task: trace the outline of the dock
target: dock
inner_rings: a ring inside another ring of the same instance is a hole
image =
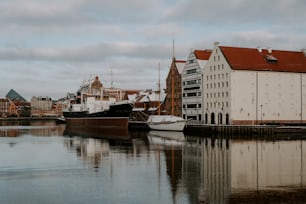
[[[306,126],[288,126],[266,125],[217,125],[195,124],[188,124],[184,130],[184,133],[188,135],[208,136],[212,137],[229,138],[235,138],[242,139],[246,138],[250,139],[259,139],[257,138],[266,139],[270,139],[274,140],[283,139],[306,139]]]

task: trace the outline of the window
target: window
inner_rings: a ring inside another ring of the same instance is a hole
[[[191,92],[193,93],[187,93],[187,97],[191,97],[196,96],[196,92]]]
[[[186,73],[187,74],[191,74],[196,73],[196,69],[189,69],[191,70],[187,70]]]
[[[197,81],[195,80],[190,80],[192,81],[187,81],[187,85],[190,85],[197,84]]]
[[[195,104],[187,104],[187,108],[197,108],[197,105]]]
[[[268,63],[273,64],[277,63],[278,61],[278,59],[272,55],[266,55],[265,58]]]
[[[189,65],[190,64],[194,63],[194,59],[190,59],[189,61]]]

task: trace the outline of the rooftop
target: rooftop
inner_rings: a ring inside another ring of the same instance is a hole
[[[306,73],[306,57],[304,52],[293,51],[289,51],[254,48],[246,48],[232,47],[220,46],[220,48],[231,68],[237,70],[245,70],[268,71],[289,72]]]

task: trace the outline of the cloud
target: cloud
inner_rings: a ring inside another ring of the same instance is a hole
[[[212,1],[204,0],[191,0],[187,1],[161,0],[152,1],[134,0],[127,1],[121,0],[104,1],[98,0],[5,0],[0,2],[0,24],[1,28],[0,39],[0,94],[5,95],[10,88],[14,88],[27,98],[36,95],[46,95],[57,98],[63,96],[68,92],[76,91],[82,81],[94,75],[99,75],[105,85],[110,85],[110,69],[113,69],[113,78],[115,86],[124,88],[143,89],[156,87],[158,62],[161,66],[161,77],[162,87],[165,88],[165,81],[171,61],[172,53],[172,40],[175,40],[175,58],[180,59],[186,59],[191,49],[212,49],[214,41],[220,41],[221,45],[249,47],[270,47],[274,49],[299,50],[306,47],[306,11],[306,3],[302,0],[274,0],[268,1],[233,0],[229,1],[221,0]]]
[[[191,1],[182,1],[174,7],[167,10],[164,14],[162,19],[165,21],[173,21],[177,22],[179,21],[195,23],[199,24],[203,23],[214,24],[224,24],[229,23],[233,24],[248,23],[254,23],[259,22],[263,23],[272,22],[281,24],[284,23],[305,23],[306,13],[305,14],[306,4],[304,0],[295,0],[291,1],[283,0],[271,0],[268,2],[264,0],[251,1],[249,0],[233,0],[229,1],[225,0],[208,1],[198,0],[193,0]]]

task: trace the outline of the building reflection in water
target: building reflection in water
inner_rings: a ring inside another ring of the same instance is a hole
[[[62,125],[58,126],[57,127],[54,121],[42,121],[36,120],[38,121],[2,121],[0,125],[0,137],[17,137],[23,135],[29,134],[35,136],[62,136],[66,127]]]
[[[68,149],[76,151],[79,158],[88,162],[91,167],[98,168],[106,161],[105,166],[112,164],[112,152],[121,151],[126,155],[126,159],[131,160],[136,159],[140,156],[147,157],[153,156],[156,161],[156,166],[158,185],[162,183],[164,173],[166,173],[171,189],[173,203],[186,199],[190,203],[227,203],[256,202],[260,199],[266,201],[270,199],[282,198],[289,191],[303,192],[298,195],[302,196],[304,192],[306,172],[305,167],[306,162],[305,157],[305,141],[274,141],[252,140],[232,140],[203,138],[186,136],[179,134],[150,132],[146,134],[133,134],[130,143],[123,142],[119,140],[110,140],[78,137],[69,139],[66,144]],[[306,199],[303,195],[300,200]],[[126,148],[121,148],[123,144]],[[163,189],[161,185],[158,189]],[[273,191],[273,193],[266,193]]]
[[[271,141],[249,140],[233,140],[227,141],[223,139],[219,139],[215,140],[198,138],[187,137],[187,142],[183,149],[183,180],[189,195],[191,203],[203,202],[204,203],[226,203],[255,202],[261,199],[264,201],[293,196],[301,199],[293,201],[301,201],[306,199],[305,190],[305,177],[306,171],[304,167],[306,163],[305,156],[305,141]]]
[[[81,160],[86,161],[89,165],[90,166],[94,168],[99,168],[100,164],[101,166],[101,161],[103,157],[105,158],[109,157],[110,151],[109,142],[106,140],[91,138],[74,137],[73,139],[69,139],[65,141],[66,148],[72,151],[75,151],[77,155]]]

